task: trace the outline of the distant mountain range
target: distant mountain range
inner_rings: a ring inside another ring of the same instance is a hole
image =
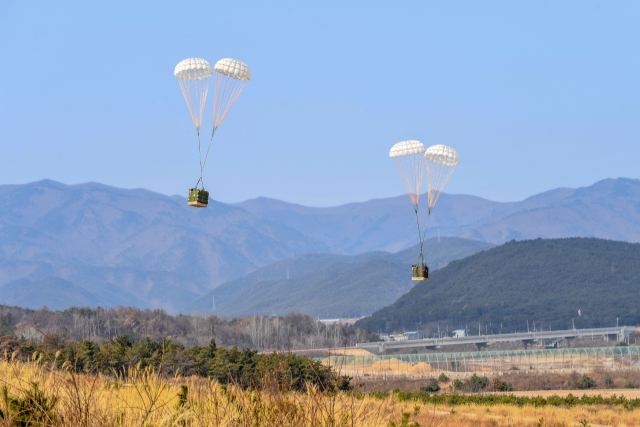
[[[0,186],[0,302],[11,300],[21,304],[33,297],[30,307],[38,308],[38,286],[46,287],[56,278],[82,291],[69,291],[68,305],[137,305],[177,312],[188,307],[199,307],[198,298],[226,282],[224,289],[231,289],[234,280],[246,277],[251,286],[256,285],[248,275],[275,262],[306,254],[324,254],[355,255],[378,251],[397,252],[417,244],[415,220],[407,195],[328,208],[311,208],[270,199],[260,198],[232,205],[211,201],[207,209],[189,208],[184,197],[163,195],[140,189],[125,190],[94,183],[70,185],[45,180],[29,184]],[[521,202],[498,203],[471,196],[443,194],[429,219],[427,237],[454,236],[497,244],[513,239],[590,236],[633,242],[640,241],[640,181],[620,178],[601,181],[589,187],[577,189],[558,189],[531,197]],[[331,266],[330,257],[317,265]],[[230,292],[229,301],[239,295]]]
[[[591,186],[577,189],[561,188],[536,195],[519,202],[495,202],[473,196],[442,194],[429,219],[427,238],[439,235],[464,237],[499,244],[513,239],[517,240],[541,238],[578,237],[593,237],[632,242],[640,242],[640,180],[620,178],[603,180]],[[394,252],[416,244],[418,240],[415,228],[415,217],[407,195],[391,198],[379,199],[327,208],[311,208],[266,198],[253,199],[235,205],[259,217],[288,226],[327,245],[334,252],[353,254],[377,250],[382,250]]]
[[[543,328],[564,329],[621,325],[636,325],[640,323],[640,245],[592,238],[568,238],[513,241],[453,262],[432,274],[430,282],[420,282],[392,304],[357,322],[356,326],[392,332],[436,323],[451,329],[468,327],[477,333],[479,323],[482,331],[499,331],[502,326],[506,331],[523,331]]]
[[[25,185],[0,186],[0,286],[0,301],[13,291],[7,284],[18,278],[36,282],[48,277],[62,278],[81,288],[90,289],[94,295],[99,295],[105,287],[114,286],[122,291],[108,299],[96,298],[90,305],[103,303],[130,305],[142,301],[148,307],[161,307],[173,312],[189,301],[226,281],[242,276],[263,266],[298,253],[330,251],[327,246],[284,225],[259,218],[240,208],[212,201],[207,209],[195,209],[187,206],[184,198],[166,196],[144,190],[125,190],[94,183],[70,186],[47,180]]]

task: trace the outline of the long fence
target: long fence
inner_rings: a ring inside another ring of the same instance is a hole
[[[466,376],[473,373],[482,374],[501,374],[510,371],[537,372],[556,372],[587,371],[599,368],[618,370],[625,369],[640,369],[640,346],[623,346],[619,347],[570,348],[523,350],[415,354],[395,355],[339,356],[316,358],[325,365],[330,366],[341,374],[356,377],[376,377],[380,378],[407,377],[432,377],[444,373],[448,376]]]

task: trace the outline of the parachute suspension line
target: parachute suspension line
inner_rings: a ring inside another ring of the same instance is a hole
[[[201,182],[202,184],[202,189],[204,190],[203,174],[203,170],[204,166],[202,161],[201,150],[201,146],[199,133],[199,129],[197,129],[198,137],[198,145],[200,160],[200,168],[201,174],[200,172],[200,177],[194,188],[197,188],[199,183]]]
[[[203,170],[206,164],[214,136],[217,129],[222,122],[231,107],[243,89],[246,82],[235,79],[216,73],[214,102],[213,127],[211,136],[205,156],[204,160],[202,160],[199,133],[199,126],[198,129],[198,136],[200,159],[201,176],[199,182],[202,182],[204,188],[202,176]],[[202,103],[202,110],[204,107],[204,100]],[[207,91],[208,89],[208,80],[207,82]],[[204,99],[206,101],[206,93]]]
[[[393,157],[394,162],[407,192],[414,207],[418,205],[420,196],[421,186],[424,169],[424,158],[422,153],[417,153],[408,155]]]
[[[202,188],[204,189],[203,175],[204,163],[202,159],[201,151],[200,130],[204,108],[205,107],[209,86],[210,78],[197,79],[195,72],[189,71],[187,74],[187,79],[180,78],[179,83],[197,132],[198,142],[198,146],[200,161],[200,177],[195,187],[197,188],[198,184],[202,183]]]
[[[210,78],[204,78],[206,79],[194,80],[187,80],[179,79],[179,83],[193,121],[196,128],[199,129],[202,121],[202,116],[206,101],[209,86]]]
[[[427,220],[423,231],[421,232],[419,221],[418,211],[418,207],[419,206],[415,205],[414,209],[416,216],[417,223],[419,236],[420,249],[419,262],[420,262],[424,263],[423,250],[424,238],[425,240],[426,232],[428,227],[428,223],[430,215],[429,213],[427,216]]]
[[[423,248],[424,238],[426,234],[426,228],[422,232],[419,221],[419,201],[424,170],[425,162],[424,154],[421,152],[407,155],[393,157],[394,162],[404,184],[411,201],[414,207],[418,231],[420,247],[420,251],[419,262],[424,263]]]
[[[427,162],[427,174],[429,215],[440,196],[441,193],[448,181],[456,165],[443,165]]]
[[[210,140],[205,157],[204,161],[203,163],[201,159],[201,169],[204,169],[212,143],[213,138],[216,130],[218,128],[214,127],[212,131],[212,134]]]
[[[232,78],[216,72],[214,108],[213,120],[214,128],[219,127],[228,112],[243,89],[247,81],[245,81]]]

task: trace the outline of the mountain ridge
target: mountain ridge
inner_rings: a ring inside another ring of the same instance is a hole
[[[561,187],[533,195],[519,202],[495,202],[475,196],[442,194],[430,217],[426,237],[434,237],[439,233],[443,236],[454,236],[479,240],[499,244],[514,239],[581,237],[593,236],[623,241],[640,242],[640,181],[626,178],[600,180],[590,186],[574,189]],[[325,208],[311,208],[265,198],[257,198],[234,204],[258,216],[285,224],[330,246],[339,246],[346,254],[357,253],[365,246],[370,250],[384,250],[394,252],[416,244],[418,239],[415,229],[415,219],[407,195],[383,199],[375,199],[365,202]],[[585,212],[587,208],[593,210],[591,217]],[[626,230],[636,227],[630,235]],[[426,221],[423,213],[422,222]]]
[[[615,325],[618,317],[621,324],[638,324],[640,317],[640,244],[593,238],[564,238],[512,241],[455,261],[432,274],[430,282],[420,282],[392,304],[357,322],[355,326],[388,331],[436,323],[456,328],[480,324],[502,325],[506,328],[525,330],[527,320],[545,328],[562,329],[609,326]]]
[[[190,209],[182,196],[167,196],[143,189],[122,189],[98,183],[67,185],[48,180],[33,183],[0,186],[0,285],[24,278],[34,282],[50,277],[57,277],[93,291],[101,296],[100,286],[113,297],[114,289],[123,289],[137,305],[141,300],[146,306],[177,312],[218,286],[239,279],[272,263],[303,254],[332,253],[350,256],[378,251],[397,252],[415,245],[418,239],[413,211],[406,195],[326,208],[312,208],[271,199],[254,199],[231,205],[211,200],[207,209]],[[512,239],[523,239],[586,236],[640,242],[640,180],[619,178],[604,180],[579,189],[559,188],[535,195],[519,202],[494,202],[474,196],[443,194],[430,217],[426,237],[452,236],[499,244]],[[95,274],[103,275],[106,280],[95,280]]]

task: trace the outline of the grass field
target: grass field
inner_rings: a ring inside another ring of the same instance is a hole
[[[267,386],[265,391],[246,391],[235,386],[221,387],[217,382],[200,378],[165,378],[150,371],[132,369],[124,376],[117,378],[77,375],[68,370],[53,370],[40,363],[0,362],[0,386],[3,390],[0,400],[0,426],[149,426],[371,426],[547,426],[596,425],[629,426],[640,425],[640,410],[628,410],[623,407],[611,405],[542,407],[505,405],[433,405],[410,401],[401,401],[392,395],[381,398],[369,395],[359,396],[353,393],[322,393],[310,386],[305,393],[285,392]]]

